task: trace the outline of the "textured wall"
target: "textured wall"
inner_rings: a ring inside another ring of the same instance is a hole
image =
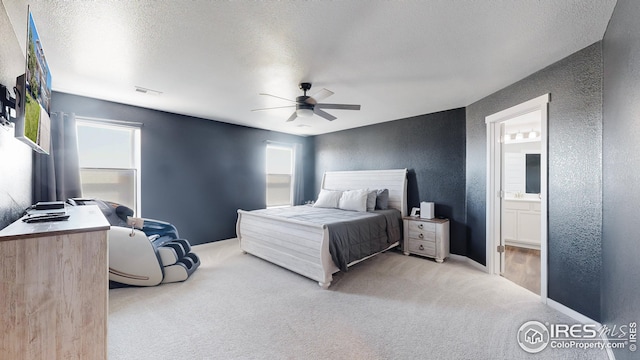
[[[14,138],[14,128],[0,126],[0,230],[20,217],[26,207],[32,204],[32,151],[30,147]],[[5,10],[4,5],[0,2],[0,61],[0,83],[11,89],[16,83],[16,77],[25,72],[25,61],[24,50],[20,46]]]
[[[435,201],[435,216],[444,216],[450,219],[451,253],[465,255],[466,228],[464,223],[465,205],[464,201],[465,121],[465,110],[461,108],[431,114],[317,136],[315,138],[316,161],[315,182],[315,196],[319,190],[323,172],[333,170],[356,170],[406,168],[410,170],[408,181],[408,208],[419,206],[420,201]]]
[[[307,174],[313,173],[313,151],[311,139],[152,110],[55,92],[53,96],[54,111],[61,111],[87,117],[142,122],[142,203],[142,216],[169,221],[177,226],[181,236],[196,244],[235,237],[235,224],[238,208],[250,210],[265,207],[265,148],[267,140],[302,143],[305,149],[305,170]],[[306,187],[311,195],[313,191],[312,175],[307,175],[304,181],[310,181]]]
[[[601,230],[602,222],[602,167],[601,162],[602,140],[602,52],[600,43],[596,43],[526,78],[467,107],[467,165],[466,170],[467,186],[467,224],[469,228],[469,256],[478,262],[485,263],[486,159],[486,132],[485,117],[546,93],[550,93],[548,129],[548,186],[549,191],[548,212],[549,275],[548,294],[550,298],[596,320],[600,319]]]
[[[615,9],[603,41],[604,79],[603,118],[603,213],[602,266],[603,270],[602,287],[602,322],[610,326],[627,324],[631,321],[640,322],[640,244],[639,240],[640,228],[637,206],[640,201],[640,112],[640,21],[640,2],[633,0],[619,0]],[[615,351],[616,359],[632,359],[634,354],[625,349]]]

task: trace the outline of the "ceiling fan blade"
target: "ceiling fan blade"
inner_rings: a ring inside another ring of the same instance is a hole
[[[317,107],[313,109],[315,114],[324,118],[327,120],[332,121],[338,118],[324,111],[319,109]]]
[[[311,96],[316,102],[316,103],[324,99],[325,99],[334,94],[333,92],[324,88],[323,88]]]
[[[259,95],[269,96],[272,97],[291,102],[295,102],[297,101],[285,98],[270,94],[264,93],[259,93]]]
[[[320,104],[316,104],[315,107],[318,108],[331,109],[352,110],[360,110],[361,106],[360,105],[340,104],[332,104],[322,103]]]
[[[291,108],[297,106],[295,105],[289,105],[287,106],[273,107],[267,108],[253,109],[250,111],[260,111],[276,109],[285,108]]]
[[[296,119],[297,117],[297,113],[295,110],[290,117],[286,120],[286,122],[290,122]]]

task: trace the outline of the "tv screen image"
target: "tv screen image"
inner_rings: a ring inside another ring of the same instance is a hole
[[[51,75],[44,53],[42,45],[32,14],[28,10],[28,26],[26,60],[26,73],[18,77],[16,87],[19,98],[16,102],[16,111],[17,115],[15,123],[16,127],[15,136],[29,145],[39,152],[48,154],[50,149],[50,127]]]

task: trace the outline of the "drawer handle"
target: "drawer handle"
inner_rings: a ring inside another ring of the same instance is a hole
[[[425,238],[424,237],[424,236],[421,232],[419,235],[420,240],[421,239]]]
[[[423,229],[423,224],[419,224],[418,227],[419,229]]]
[[[419,248],[419,250],[424,250],[424,249],[423,245],[420,245]]]

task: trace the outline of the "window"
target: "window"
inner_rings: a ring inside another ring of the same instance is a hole
[[[293,178],[294,156],[292,146],[268,144],[266,150],[266,203],[267,207],[289,206],[293,204]]]
[[[83,197],[90,198],[97,198],[122,204],[134,210],[137,216],[141,216],[140,207],[140,128],[141,124],[106,120],[94,120],[77,118],[78,147],[81,182]]]

